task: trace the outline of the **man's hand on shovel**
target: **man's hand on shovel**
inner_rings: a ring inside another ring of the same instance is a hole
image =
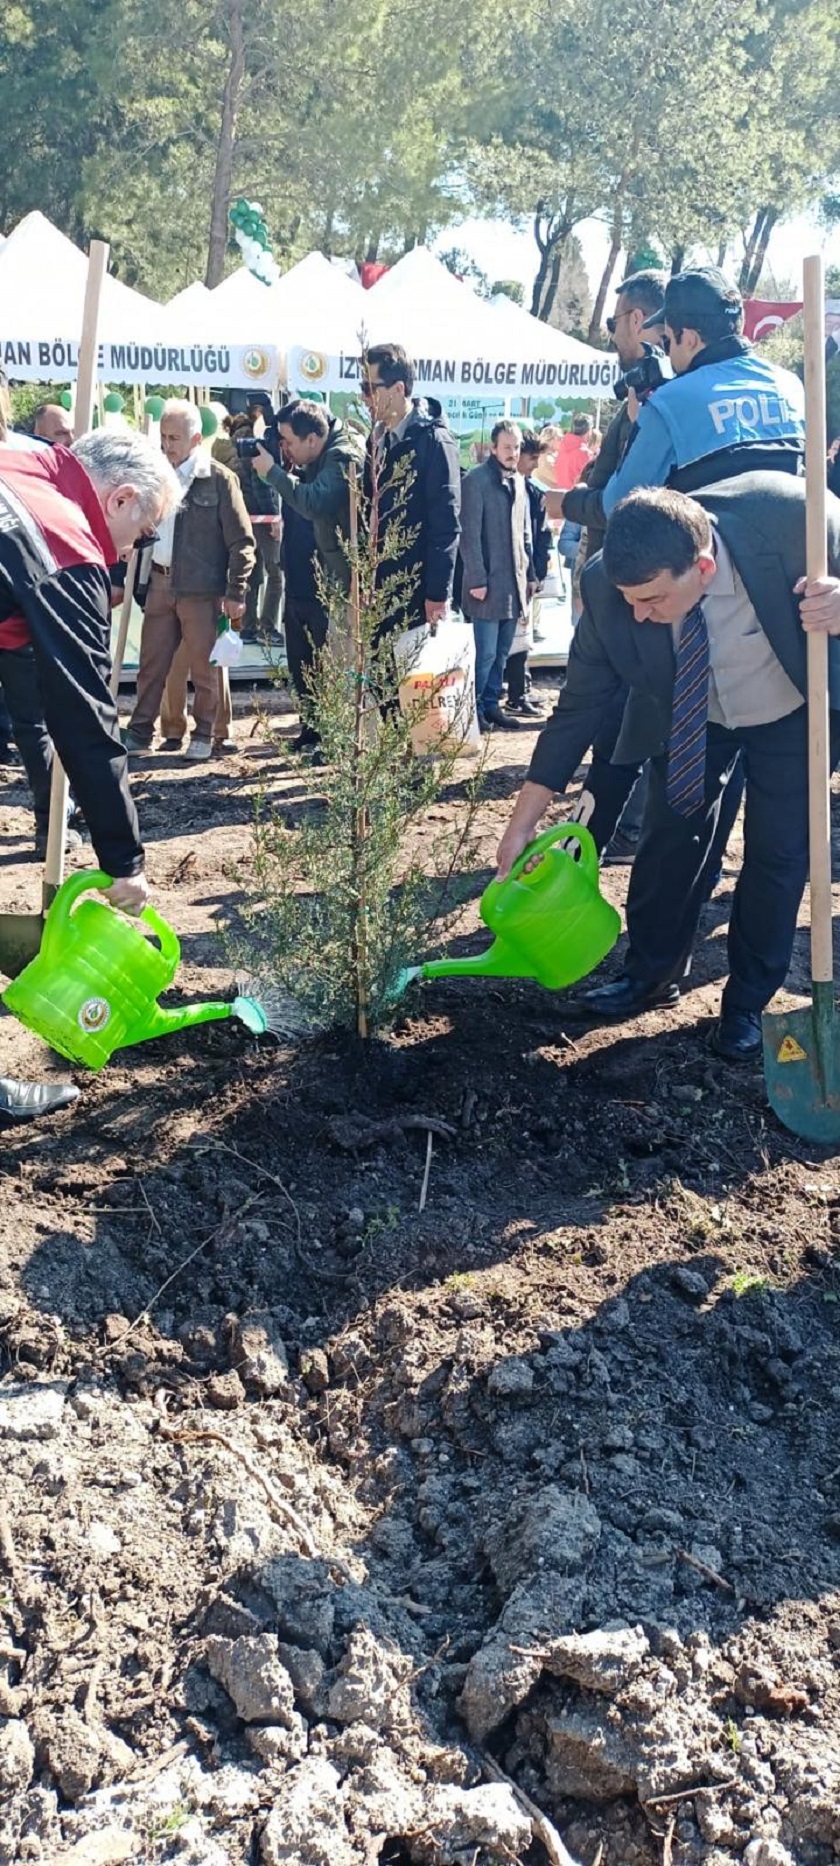
[[[803,628],[809,632],[819,632],[840,636],[840,579],[827,576],[820,578],[801,577],[794,587],[794,594],[800,598],[800,613]]]

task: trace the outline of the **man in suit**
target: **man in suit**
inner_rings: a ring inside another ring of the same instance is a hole
[[[491,451],[486,461],[467,474],[462,487],[460,548],[463,562],[463,613],[473,624],[476,649],[475,687],[480,730],[514,727],[518,723],[501,709],[501,696],[505,665],[520,621],[524,616],[537,583],[533,573],[530,511],[523,478],[517,472],[522,435],[517,424],[504,419],[497,422],[491,431]]]
[[[840,634],[840,502],[828,497],[828,578],[805,584],[805,482],[785,474],[760,472],[712,486],[693,498],[666,488],[638,489],[617,507],[607,526],[603,555],[586,566],[582,583],[584,610],[570,653],[567,682],[534,750],[531,767],[497,854],[501,877],[528,843],[554,792],[563,790],[595,735],[599,721],[623,685],[631,691],[614,759],[627,764],[651,757],[650,794],[627,900],[629,948],[622,978],[584,994],[582,1002],[594,1016],[616,1020],[679,998],[708,885],[723,788],[740,752],[746,777],[745,855],[733,902],[728,941],[730,971],[714,1046],[729,1061],[750,1058],[761,1049],[760,1013],[786,976],[807,868],[807,739],[805,630]],[[840,751],[840,645],[830,645],[832,755]]]

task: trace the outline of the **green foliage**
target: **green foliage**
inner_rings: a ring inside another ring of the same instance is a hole
[[[245,964],[298,1006],[310,1028],[346,1028],[366,1037],[392,1020],[404,971],[419,963],[431,923],[443,909],[455,871],[468,868],[470,831],[477,794],[476,783],[468,785],[464,819],[456,834],[429,835],[429,809],[455,765],[456,748],[446,748],[433,760],[412,755],[411,728],[423,722],[422,706],[408,720],[399,709],[392,637],[382,631],[389,615],[410,596],[413,576],[387,566],[395,564],[411,536],[403,522],[408,479],[404,475],[394,513],[380,536],[375,503],[359,547],[350,554],[355,580],[350,602],[333,587],[321,586],[330,614],[330,637],[312,675],[305,716],[319,733],[325,765],[318,775],[318,795],[299,823],[290,827],[284,807],[265,803],[258,816],[255,835],[256,898],[247,916]]]
[[[454,246],[446,250],[439,252],[438,256],[442,264],[455,276],[468,284],[481,297],[488,298],[497,287],[491,287],[487,274],[483,271],[464,249]]]
[[[78,0],[10,0],[0,12],[0,100],[8,158],[0,175],[0,228],[37,205],[74,239],[106,234],[118,273],[160,298],[204,272],[213,203],[217,237],[230,197],[242,192],[262,200],[277,260],[288,265],[313,245],[362,258],[391,258],[476,209],[533,225],[540,257],[533,309],[571,329],[597,331],[621,250],[637,265],[662,254],[743,250],[742,285],[754,290],[776,220],[814,201],[828,227],[840,219],[840,39],[832,0],[714,0],[694,12],[671,0],[469,0],[308,0],[283,10],[263,0]],[[594,308],[562,313],[562,261],[581,222],[594,214],[610,229],[610,253]],[[213,249],[222,266],[224,238]]]
[[[512,279],[501,279],[490,282],[490,293],[491,297],[499,295],[510,298],[514,303],[520,306],[524,305],[524,289],[521,281]]]
[[[28,383],[19,385],[11,389],[11,398],[13,425],[27,432],[31,427],[34,409],[46,399],[43,384],[37,383]],[[58,401],[63,388],[70,385],[55,384],[50,387],[49,400]]]
[[[768,1290],[770,1286],[768,1277],[759,1272],[744,1269],[734,1272],[730,1280],[730,1285],[736,1297],[740,1298],[753,1294],[762,1294]]]

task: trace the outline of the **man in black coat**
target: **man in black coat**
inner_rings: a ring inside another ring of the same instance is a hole
[[[740,752],[746,779],[745,854],[733,901],[728,940],[730,972],[714,1047],[730,1061],[752,1056],[761,1049],[760,1013],[786,976],[807,868],[807,788],[806,629],[840,635],[840,502],[828,497],[828,579],[805,584],[805,482],[784,474],[758,472],[712,486],[692,498],[669,489],[640,489],[623,501],[608,522],[603,555],[587,565],[582,579],[583,613],[570,653],[566,685],[540,738],[497,857],[501,877],[525,847],[554,792],[565,789],[616,694],[631,691],[614,759],[627,764],[651,758],[650,795],[627,901],[629,948],[622,978],[585,994],[583,1002],[594,1016],[618,1019],[679,998],[708,885],[724,785]],[[829,643],[833,761],[840,754],[840,645]],[[681,789],[683,761],[692,757],[691,789]]]
[[[405,629],[426,623],[433,628],[444,618],[451,596],[460,529],[461,483],[457,445],[436,400],[413,400],[414,368],[403,347],[394,343],[380,343],[365,352],[361,389],[370,410],[372,429],[366,456],[365,491],[381,554],[376,583],[390,586],[391,596],[385,630]],[[387,540],[389,525],[402,536]]]

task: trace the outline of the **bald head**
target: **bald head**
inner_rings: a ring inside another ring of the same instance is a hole
[[[53,445],[71,446],[74,438],[74,432],[67,412],[60,404],[42,404],[37,407],[33,416],[33,434],[38,438],[48,442]]]

